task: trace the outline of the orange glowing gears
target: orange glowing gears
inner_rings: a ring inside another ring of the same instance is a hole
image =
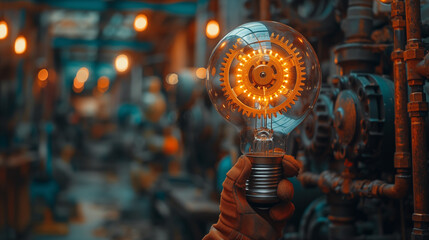
[[[246,50],[242,49],[238,50],[236,45],[227,53],[222,64],[220,76],[222,90],[227,98],[230,107],[234,108],[248,116],[257,117],[264,117],[273,115],[276,117],[278,113],[286,113],[301,95],[306,77],[305,69],[300,52],[288,41],[276,35],[272,34],[267,42],[271,48],[260,48],[257,50],[250,49]]]

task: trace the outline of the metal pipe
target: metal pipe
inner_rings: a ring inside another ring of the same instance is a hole
[[[412,239],[418,240],[429,239],[429,189],[426,142],[426,130],[425,123],[428,110],[428,106],[423,88],[425,80],[416,70],[416,65],[421,62],[424,56],[424,50],[421,39],[421,31],[420,0],[405,0],[407,39],[407,45],[404,54],[404,58],[407,64],[407,77],[408,83],[411,88],[410,101],[408,104],[408,110],[411,120],[412,159],[413,179],[414,203],[414,213],[412,217],[414,223],[414,227],[412,231]]]
[[[270,5],[270,0],[260,0],[260,20],[271,20]]]
[[[398,186],[400,182],[396,181],[391,190],[394,194],[405,192],[408,193],[411,183],[410,168],[411,170],[410,148],[409,144],[410,140],[409,135],[409,121],[407,113],[407,106],[408,94],[406,73],[405,62],[403,56],[403,52],[405,49],[406,41],[405,4],[403,0],[394,0],[391,4],[391,22],[394,33],[394,38],[393,51],[391,55],[391,58],[393,62],[393,72],[395,99],[395,143],[394,166],[396,170],[395,180],[405,178],[408,180],[406,186]],[[400,203],[401,238],[404,240],[407,239],[406,234],[406,229],[404,209],[404,202],[401,198]]]
[[[427,54],[423,60],[417,64],[416,69],[417,73],[427,78],[429,78],[429,54]]]
[[[344,194],[353,197],[367,197],[371,198],[376,197],[401,198],[407,195],[410,182],[410,178],[399,175],[395,175],[395,184],[390,184],[380,180],[352,180],[330,171],[325,171],[320,174],[316,174],[308,172],[302,173],[298,178],[305,187],[318,186],[324,193],[332,192]]]

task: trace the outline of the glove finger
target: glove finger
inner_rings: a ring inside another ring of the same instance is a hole
[[[291,217],[293,214],[295,210],[295,207],[293,203],[291,202],[282,202],[272,207],[269,212],[270,218],[274,221],[283,221]]]
[[[228,171],[227,176],[237,187],[244,188],[245,186],[246,180],[249,178],[251,170],[251,163],[249,159],[245,156],[243,154],[238,160],[236,164]]]
[[[289,155],[285,155],[282,162],[284,177],[287,178],[297,176],[299,172],[301,165],[302,164],[293,157],[294,156]]]
[[[294,193],[294,190],[293,185],[290,181],[286,179],[282,179],[279,183],[277,189],[277,194],[279,198],[283,201],[291,201],[293,197]]]

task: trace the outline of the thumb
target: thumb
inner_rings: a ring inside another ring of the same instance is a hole
[[[249,178],[251,170],[251,163],[249,159],[246,156],[242,155],[238,160],[236,164],[228,171],[227,176],[231,181],[233,181],[236,186],[243,188],[245,187],[246,180]]]

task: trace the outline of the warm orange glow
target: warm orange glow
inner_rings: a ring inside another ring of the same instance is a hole
[[[80,81],[76,79],[78,78],[75,78],[73,84],[73,91],[76,93],[81,93],[83,91],[85,82],[84,81]]]
[[[134,29],[139,32],[141,32],[145,30],[147,28],[148,24],[148,20],[146,15],[144,14],[139,14],[135,17],[134,24]]]
[[[206,68],[198,68],[196,71],[196,76],[200,79],[205,79],[206,77]]]
[[[124,54],[121,54],[117,56],[115,60],[115,67],[118,72],[124,72],[128,69],[129,65],[129,61],[128,56]]]
[[[171,85],[176,85],[178,82],[179,81],[178,76],[176,73],[170,73],[172,74],[168,74],[166,78],[166,82]]]
[[[81,67],[78,71],[76,75],[75,81],[81,82],[83,83],[87,81],[89,77],[89,72],[88,68],[84,67]]]
[[[0,20],[0,40],[1,40],[5,39],[8,35],[8,26],[6,22],[7,21],[2,20],[1,22]]]
[[[289,77],[289,67],[286,61],[277,53],[270,50],[264,49],[263,52],[260,48],[258,51],[254,51],[250,53],[241,55],[238,57],[240,62],[237,68],[236,80],[237,86],[235,89],[236,93],[241,94],[245,94],[249,98],[254,100],[258,100],[259,102],[263,101],[265,103],[272,101],[288,91],[286,87]],[[265,96],[261,96],[252,92],[252,89],[248,89],[243,81],[243,77],[242,73],[244,68],[249,64],[248,62],[256,57],[260,56],[264,56],[267,55],[277,60],[281,65],[283,72],[282,83],[278,85],[278,89],[274,93]]]
[[[104,93],[105,92],[108,90],[110,83],[110,81],[108,77],[104,76],[103,76],[99,78],[97,84],[97,88],[99,91]]]
[[[78,89],[83,88],[85,83],[85,82],[78,81],[75,77],[74,81],[73,86],[74,87]]]
[[[173,136],[166,136],[164,139],[163,152],[168,155],[172,155],[178,152],[179,148],[179,143],[177,139]]]
[[[220,28],[218,22],[215,20],[211,20],[207,23],[206,30],[206,36],[211,39],[217,38],[220,32]]]
[[[48,79],[49,73],[48,75],[48,70],[46,69],[41,69],[38,73],[38,78],[40,81],[44,81]]]
[[[15,41],[14,47],[16,55],[17,54],[22,54],[26,51],[27,45],[27,41],[25,37],[23,36],[18,36],[16,40]]]

